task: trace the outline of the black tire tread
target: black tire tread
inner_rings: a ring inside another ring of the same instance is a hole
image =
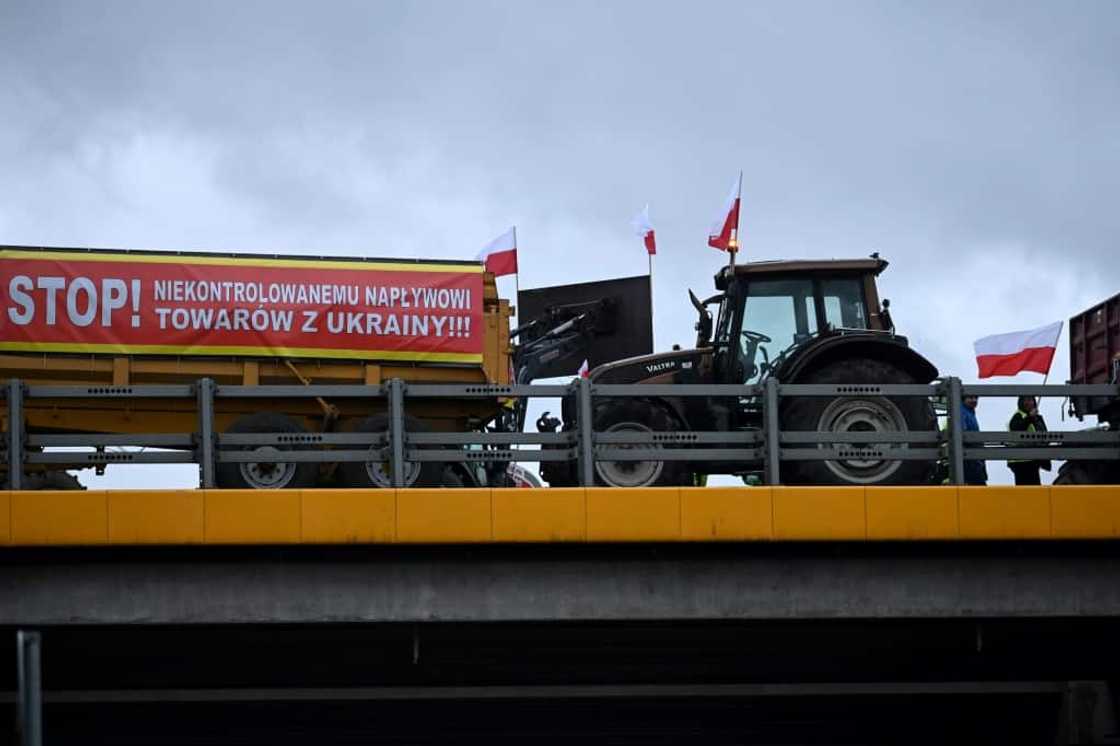
[[[285,414],[276,412],[259,412],[240,417],[225,431],[229,433],[305,433],[306,429],[295,419]],[[216,480],[219,487],[235,489],[254,489],[242,477],[238,463],[218,463],[216,471]],[[285,489],[297,489],[315,486],[318,476],[319,464],[311,462],[297,463],[295,475]]]
[[[382,488],[383,486],[373,482],[366,470],[365,462],[345,462],[338,465],[339,477],[343,486],[353,488]],[[437,487],[442,485],[445,467],[441,462],[421,462],[421,469],[415,483],[410,487]],[[357,422],[351,429],[355,432],[388,432],[390,421],[389,415],[381,413],[369,416]],[[406,415],[405,426],[407,431],[428,432],[431,428],[421,420]]]
[[[887,362],[865,358],[850,358],[836,361],[813,371],[797,382],[809,384],[843,384],[848,383],[879,384],[910,384],[916,382],[912,375]],[[816,430],[819,417],[830,400],[822,397],[795,397],[784,405],[780,416],[783,430],[795,431]],[[782,483],[793,484],[842,485],[849,483],[830,470],[823,461],[788,461],[781,464]],[[915,397],[886,397],[901,410],[911,431],[936,430],[936,421],[926,403]],[[908,461],[879,484],[903,485],[928,483],[935,462]]]
[[[638,422],[648,426],[654,431],[674,431],[683,429],[675,416],[670,413],[664,405],[654,400],[632,399],[618,399],[598,405],[593,413],[594,431],[604,431],[615,422],[626,421]],[[676,461],[666,461],[660,475],[654,483],[646,486],[677,486],[689,484],[686,462]],[[596,484],[602,486],[611,486],[603,483],[596,470],[595,475]]]

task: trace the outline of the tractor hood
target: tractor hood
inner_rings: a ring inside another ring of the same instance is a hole
[[[590,372],[589,378],[593,383],[610,384],[643,383],[678,383],[699,382],[701,371],[710,369],[711,349],[705,348],[673,351],[624,359],[598,366]]]

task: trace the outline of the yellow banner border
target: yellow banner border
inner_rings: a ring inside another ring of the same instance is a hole
[[[343,259],[338,260],[255,257],[244,255],[238,257],[185,255],[168,254],[164,255],[120,252],[101,252],[42,251],[19,249],[0,249],[0,259],[126,263],[171,264],[183,264],[213,266],[256,266],[286,268],[304,268],[377,271],[399,271],[481,274],[485,271],[482,264],[467,264],[415,263],[384,261],[350,261]]]
[[[323,348],[248,346],[201,346],[91,343],[22,342],[0,341],[0,351],[123,354],[236,356],[253,357],[286,357],[436,362],[468,364],[478,364],[483,362],[483,353],[440,352]]]

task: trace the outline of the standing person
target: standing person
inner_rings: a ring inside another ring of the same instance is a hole
[[[1037,402],[1033,396],[1021,396],[1018,400],[1018,409],[1011,418],[1009,425],[1009,431],[1042,432],[1047,432],[1046,424],[1037,409]],[[1041,485],[1039,469],[1051,470],[1051,461],[1029,460],[1009,460],[1008,465],[1015,477],[1015,485]]]
[[[981,486],[986,485],[988,477],[985,462],[981,460],[964,460],[964,474],[965,484]],[[975,411],[978,401],[977,396],[965,396],[962,400],[961,415],[962,430],[978,432],[980,429]]]

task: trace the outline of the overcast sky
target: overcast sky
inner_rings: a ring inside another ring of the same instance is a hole
[[[877,250],[892,262],[881,283],[901,332],[946,373],[973,378],[972,339],[1060,320],[1120,290],[1120,176],[1120,3],[634,3],[94,2],[2,1],[0,12],[0,243],[48,245],[466,258],[512,223],[518,225],[522,288],[643,273],[647,260],[627,221],[647,201],[660,243],[655,272],[658,346],[693,340],[686,288],[707,292],[723,255],[705,246],[706,231],[736,171],[744,170],[742,232],[745,258],[861,256]],[[984,426],[1002,427],[1012,405],[994,400],[979,413]],[[1065,380],[1069,365],[1059,353],[1050,380]]]

